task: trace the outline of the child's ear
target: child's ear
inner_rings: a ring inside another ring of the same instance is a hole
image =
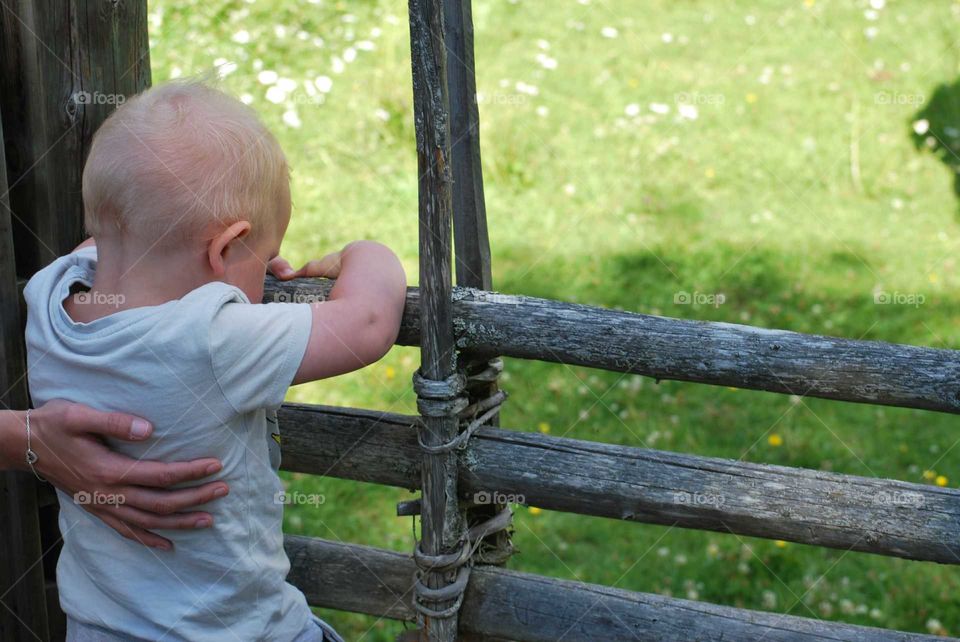
[[[249,233],[251,226],[248,221],[243,220],[234,223],[219,233],[209,242],[208,249],[208,260],[211,268],[215,276],[220,277],[224,276],[226,271],[225,263],[233,242],[244,237]]]

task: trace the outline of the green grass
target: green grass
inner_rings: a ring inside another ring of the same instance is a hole
[[[474,9],[486,197],[496,290],[668,315],[951,348],[960,348],[959,204],[954,189],[960,123],[959,2],[892,0],[872,11],[867,1],[579,1],[477,0]],[[293,165],[295,212],[283,253],[298,263],[362,237],[384,240],[401,256],[412,284],[417,282],[416,174],[405,3],[369,0],[337,3],[157,0],[150,5],[154,81],[208,70],[218,57],[237,63],[224,86],[246,95],[279,137]],[[503,385],[512,394],[502,413],[502,425],[535,431],[543,421],[552,435],[930,483],[930,470],[955,487],[960,480],[957,420],[953,416],[651,380],[580,368],[507,359]],[[954,568],[811,547],[518,508],[512,569],[757,609],[910,630],[960,634],[960,581]],[[410,551],[411,520],[394,518],[394,505],[408,492],[331,479],[290,475],[290,487],[327,496],[324,506],[289,510],[287,531]],[[380,363],[352,375],[291,390],[293,400],[416,412],[409,376],[418,363],[417,350],[397,347]],[[369,617],[321,611],[348,639],[391,640],[403,625]],[[299,83],[278,105],[268,100],[257,74],[266,69]],[[720,306],[674,304],[679,291],[726,296]],[[922,305],[876,305],[877,292],[923,296]],[[320,75],[333,80],[322,102],[301,84]],[[339,70],[335,60],[352,46],[357,57]],[[681,102],[697,107],[696,119],[678,117]]]

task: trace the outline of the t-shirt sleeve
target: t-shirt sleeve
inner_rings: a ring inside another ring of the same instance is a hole
[[[210,329],[210,349],[213,373],[225,398],[239,414],[262,408],[274,408],[280,406],[305,354],[312,327],[312,312],[310,304],[279,303],[253,304],[234,300],[226,300],[215,312]]]

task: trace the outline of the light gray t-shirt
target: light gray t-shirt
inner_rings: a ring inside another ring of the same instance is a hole
[[[59,259],[33,277],[24,291],[29,310],[26,334],[30,393],[36,406],[57,397],[83,403],[100,410],[128,412],[151,421],[156,429],[149,440],[135,443],[110,440],[110,447],[130,457],[168,461],[216,456],[224,469],[214,477],[230,484],[230,495],[199,508],[213,514],[214,525],[209,529],[155,531],[174,542],[173,552],[150,548],[124,538],[84,509],[76,501],[112,501],[102,496],[71,497],[60,491],[60,528],[64,543],[56,571],[62,609],[74,619],[136,637],[155,640],[293,640],[312,617],[302,592],[284,581],[290,565],[283,548],[281,483],[277,475],[280,446],[275,414],[303,358],[313,321],[309,304],[251,304],[240,289],[221,282],[208,283],[179,299],[159,305],[123,310],[89,323],[75,323],[61,305],[75,283],[91,286],[96,266],[96,249],[88,248]]]

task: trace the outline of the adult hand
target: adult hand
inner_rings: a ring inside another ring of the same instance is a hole
[[[56,487],[75,498],[78,493],[122,498],[122,502],[109,504],[89,502],[83,504],[84,509],[101,519],[123,536],[149,546],[170,550],[173,542],[154,533],[150,529],[188,529],[210,527],[213,517],[207,512],[181,512],[226,495],[230,490],[225,482],[212,482],[191,488],[169,489],[172,485],[201,479],[219,471],[222,467],[218,459],[206,458],[183,462],[138,461],[111,451],[100,438],[107,437],[129,441],[141,441],[149,437],[153,429],[148,422],[127,414],[100,412],[85,406],[60,400],[54,400],[31,412],[32,449],[39,455],[34,468]]]

